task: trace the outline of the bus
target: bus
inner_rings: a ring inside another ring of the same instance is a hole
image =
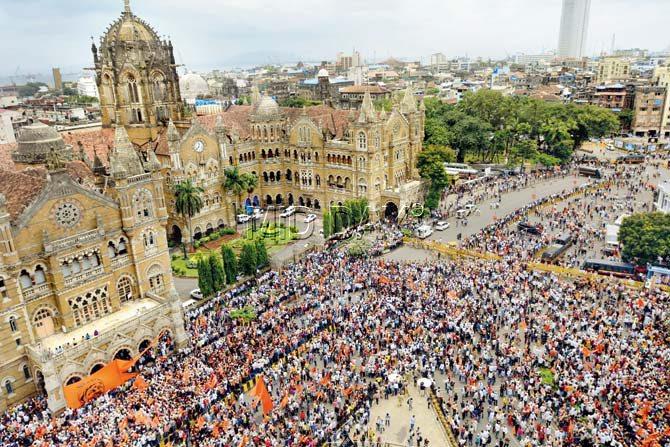
[[[617,158],[617,163],[622,164],[641,164],[645,162],[645,156],[641,154],[630,154]]]
[[[572,244],[573,240],[572,236],[569,234],[564,234],[566,235],[561,235],[555,238],[553,244],[548,247],[541,255],[541,259],[546,262],[552,262],[564,254],[567,250]]]
[[[592,167],[586,166],[580,166],[578,170],[579,174],[579,175],[596,178],[597,179],[601,179],[602,177],[602,173],[600,169]]]
[[[593,272],[604,275],[611,275],[624,278],[636,278],[636,270],[634,265],[629,263],[617,262],[605,260],[587,259],[583,265],[583,269],[589,272]]]

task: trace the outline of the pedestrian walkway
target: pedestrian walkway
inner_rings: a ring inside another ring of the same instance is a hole
[[[409,385],[409,394],[401,397],[391,396],[387,399],[380,398],[379,404],[373,404],[371,408],[370,424],[368,428],[375,431],[377,436],[381,437],[382,442],[405,446],[409,446],[408,441],[412,435],[411,447],[416,446],[418,436],[424,439],[428,439],[428,445],[421,441],[421,447],[425,445],[439,447],[447,447],[451,445],[448,441],[444,431],[433,410],[429,408],[427,395],[421,396],[419,390],[414,386]],[[380,432],[376,430],[378,417],[385,422],[387,412],[390,416],[390,426],[384,426],[384,430]],[[412,410],[410,410],[407,402],[410,397],[412,398]],[[414,416],[414,429],[410,430],[412,416]]]

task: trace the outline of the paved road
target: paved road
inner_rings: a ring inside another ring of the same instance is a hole
[[[467,226],[458,225],[455,217],[448,219],[450,226],[447,230],[434,232],[428,239],[444,242],[452,242],[457,240],[457,234],[462,232],[462,237],[465,238],[479,231],[494,221],[495,217],[499,218],[504,216],[524,205],[535,200],[573,188],[588,181],[585,177],[568,176],[564,178],[553,179],[535,184],[531,187],[503,194],[499,209],[491,209],[490,204],[495,200],[489,199],[476,205],[480,208],[479,216],[473,213],[467,218],[468,222]]]

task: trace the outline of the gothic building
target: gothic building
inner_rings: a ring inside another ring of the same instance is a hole
[[[100,49],[92,43],[92,51],[95,65],[96,81],[99,90],[103,127],[115,125],[125,125],[133,143],[143,145],[158,138],[158,127],[167,125],[169,120],[178,121],[182,118],[182,103],[172,44],[170,41],[162,41],[152,27],[132,13],[129,4],[129,0],[125,0],[125,9],[120,18],[109,27],[100,41]]]
[[[253,91],[251,106],[233,106],[221,114],[198,117],[183,135],[171,124],[168,129],[166,145],[159,146],[158,156],[164,168],[168,194],[173,184],[189,179],[204,189],[204,208],[191,220],[196,239],[225,225],[234,226],[235,213],[247,206],[298,205],[318,211],[354,198],[368,199],[373,219],[402,215],[411,204],[419,200],[420,186],[416,164],[417,155],[421,151],[424,131],[424,116],[423,103],[418,108],[412,93],[408,88],[401,103],[389,114],[375,110],[369,92],[365,95],[360,111],[340,110],[325,106],[308,107],[304,109],[280,108],[272,98]],[[225,170],[231,167],[256,175],[260,182],[253,192],[238,198],[223,188]],[[187,238],[187,224],[174,210],[174,198],[168,196],[169,232],[177,243]]]

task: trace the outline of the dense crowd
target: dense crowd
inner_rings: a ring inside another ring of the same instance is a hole
[[[465,247],[520,260],[531,260],[551,244],[557,236],[571,235],[574,245],[566,255],[552,262],[569,267],[580,267],[587,257],[616,260],[616,246],[611,246],[612,251],[603,250],[606,246],[606,225],[615,223],[619,217],[642,211],[650,211],[648,202],[639,200],[640,195],[653,187],[652,182],[656,180],[660,174],[657,170],[647,171],[643,166],[633,166],[609,173],[597,188],[595,182],[585,182],[575,188],[534,201],[516,210],[484,228],[464,241]],[[542,234],[532,234],[518,229],[516,225],[520,221],[542,225]]]
[[[146,387],[128,384],[80,408],[52,417],[40,399],[20,405],[0,417],[0,443],[4,446],[123,446],[194,445],[224,447],[316,446],[327,440],[340,439],[355,431],[358,445],[371,445],[378,440],[370,414],[372,403],[390,397],[391,375],[430,379],[442,389],[441,402],[453,421],[453,430],[462,445],[639,445],[652,439],[668,442],[670,401],[666,375],[670,365],[668,295],[655,291],[632,291],[614,282],[576,284],[525,270],[517,261],[397,263],[374,258],[349,258],[340,250],[313,253],[280,272],[271,272],[188,313],[191,347],[171,356],[169,336],[151,354],[155,360],[139,368]],[[261,373],[275,406],[266,416],[243,388],[244,383]],[[251,305],[258,315],[249,323],[230,318],[230,310]]]

